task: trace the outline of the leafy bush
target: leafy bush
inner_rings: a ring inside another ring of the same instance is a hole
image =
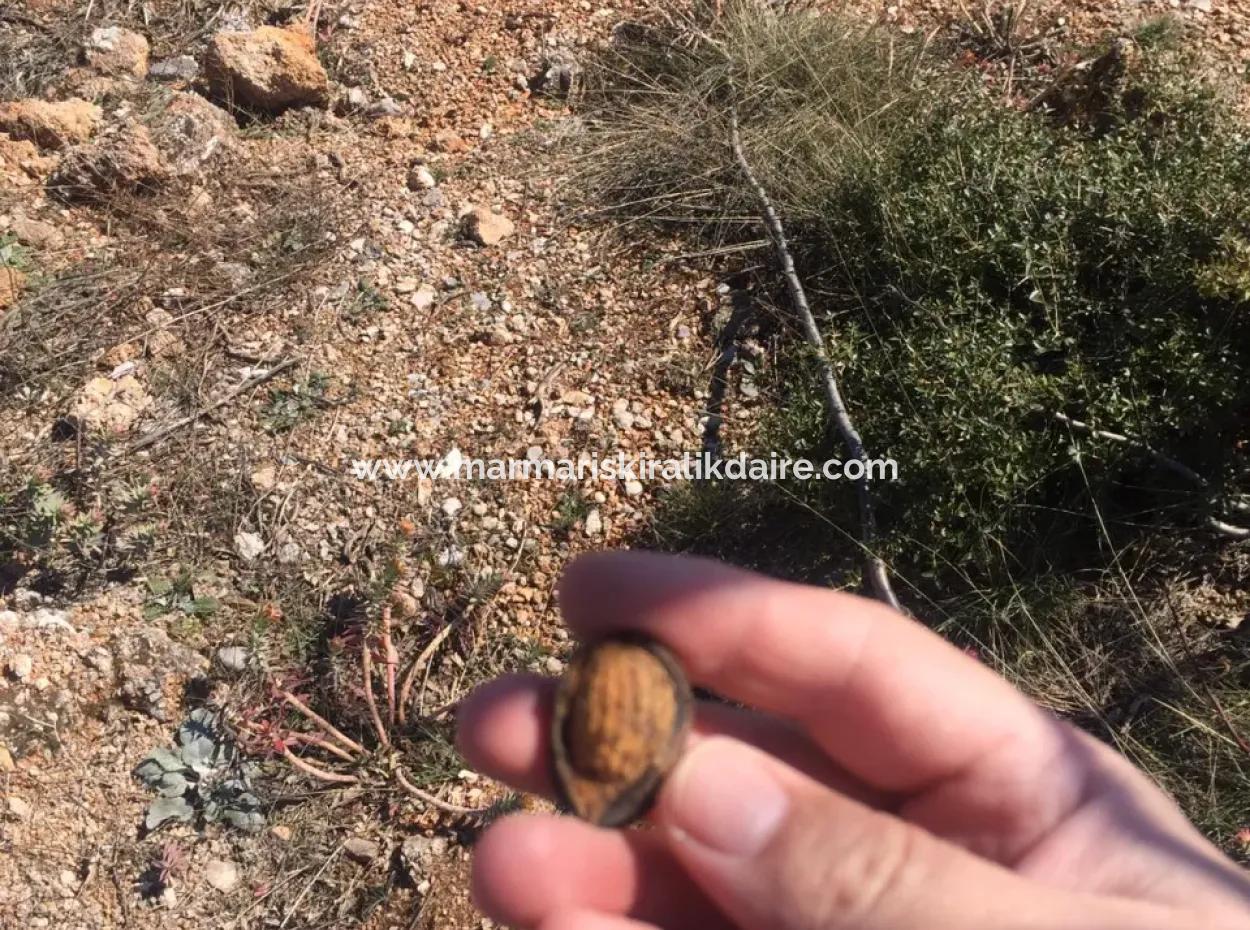
[[[1128,71],[1099,95],[1100,112],[1068,121],[1003,105],[978,77],[899,38],[831,16],[777,15],[741,1],[718,23],[684,31],[673,21],[637,29],[621,42],[597,89],[590,157],[581,181],[616,212],[637,219],[677,221],[721,242],[759,240],[758,208],[734,164],[726,126],[731,105],[740,111],[745,151],[783,215],[856,420],[872,453],[899,460],[900,481],[875,488],[890,561],[910,581],[949,595],[954,578],[977,585],[1037,572],[1085,558],[1113,531],[1215,517],[1247,465],[1238,450],[1250,401],[1250,149],[1231,110],[1167,47],[1131,48]],[[767,425],[764,447],[817,457],[838,457],[806,350],[793,338],[775,375],[784,404]],[[846,485],[794,482],[787,490],[853,533],[856,524]],[[1126,436],[1133,442],[1109,443],[1067,429],[1059,415]],[[1204,488],[1161,465],[1144,447],[1184,463],[1209,483]]]
[[[1211,94],[1169,67],[1142,74],[1152,109],[1099,136],[1054,126],[981,99],[960,99],[922,121],[889,158],[866,164],[827,192],[819,218],[800,229],[804,267],[843,312],[829,328],[829,339],[871,449],[901,461],[901,481],[877,489],[899,541],[895,555],[931,574],[945,575],[945,565],[1020,572],[1031,555],[1050,561],[1036,543],[1086,539],[1098,528],[1088,508],[1089,494],[1106,515],[1141,524],[1158,508],[1180,507],[1167,521],[1219,502],[1199,498],[1133,445],[1099,443],[1071,436],[1054,421],[1059,413],[1130,437],[1188,465],[1216,484],[1233,480],[1246,463],[1237,452],[1250,399],[1250,307],[1246,305],[1245,224],[1250,217],[1250,148]],[[824,446],[824,424],[812,416],[783,424],[781,437],[808,449]]]

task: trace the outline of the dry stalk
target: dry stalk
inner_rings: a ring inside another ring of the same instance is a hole
[[[285,759],[295,768],[319,780],[333,783],[348,784],[355,784],[359,780],[354,776],[323,769],[308,762],[293,753],[289,748],[283,747],[281,751]]]
[[[1201,490],[1210,490],[1210,483],[1190,467],[1158,451],[1142,441],[1117,433],[1096,428],[1089,424],[1070,417],[1060,412],[1056,412],[1053,419],[1075,432],[1105,441],[1132,447],[1140,451],[1159,465],[1191,483]],[[1212,530],[1225,536],[1236,539],[1250,538],[1250,529],[1227,523],[1209,515],[1205,524]],[[1241,506],[1235,503],[1232,508],[1242,510]]]
[[[437,809],[450,814],[470,816],[476,816],[486,812],[489,808],[472,808],[453,804],[443,801],[435,796],[413,785],[402,768],[398,767],[394,770],[396,779],[405,791],[419,800]]]
[[[339,741],[342,745],[358,754],[364,754],[365,750],[363,746],[345,735],[324,718],[313,711],[305,704],[288,691],[280,690],[279,695],[282,699],[324,730],[330,736]]]
[[[371,652],[367,637],[362,641],[361,656],[364,695],[371,719],[380,743],[389,749],[391,745],[388,733],[379,713],[372,685],[372,667]]]
[[[752,168],[743,148],[737,105],[731,105],[729,116],[732,148],[739,167],[753,191],[780,263],[790,296],[805,338],[814,353],[822,381],[829,414],[852,458],[867,464],[868,456],[861,438],[843,400],[835,371],[812,313],[805,289],[797,272],[784,227],[771,199]],[[875,513],[866,474],[855,481],[861,525],[861,543],[866,553],[866,573],[876,597],[898,611],[902,609],[893,589],[885,563],[875,552],[878,536]]]

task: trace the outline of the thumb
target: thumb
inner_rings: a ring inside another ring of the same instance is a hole
[[[761,752],[726,737],[701,741],[679,762],[660,795],[656,818],[686,872],[733,922],[747,930],[851,930],[1061,930],[1117,930],[1177,927],[1175,916],[1124,901],[1072,894],[1042,887],[890,815],[869,808],[836,793]]]

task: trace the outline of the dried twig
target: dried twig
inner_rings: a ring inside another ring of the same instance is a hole
[[[153,431],[137,439],[117,452],[116,457],[120,458],[149,447],[158,443],[179,430],[197,421],[209,413],[229,403],[245,392],[273,378],[296,364],[298,359],[290,358],[275,365],[262,373],[253,375],[222,397],[165,427]]]
[[[357,782],[357,777],[323,769],[308,762],[293,753],[289,748],[283,747],[282,752],[285,759],[294,767],[308,775],[323,781],[344,784],[353,784]]]
[[[443,801],[435,796],[413,785],[402,768],[396,767],[395,772],[396,779],[404,790],[421,801],[445,813],[469,816],[476,816],[484,813],[490,808],[472,808],[453,804]]]
[[[447,623],[414,660],[403,680],[398,701],[399,717],[401,723],[405,721],[412,688],[418,670],[422,668],[447,638],[457,621],[452,621]]]
[[[731,143],[736,160],[755,196],[781,266],[788,290],[806,340],[814,352],[823,385],[830,416],[851,456],[867,465],[869,455],[843,401],[836,374],[811,310],[804,286],[798,275],[783,224],[767,192],[755,174],[746,156],[742,143],[737,105],[730,105]],[[897,610],[902,609],[895,594],[884,562],[875,552],[878,535],[875,514],[866,474],[855,481],[861,525],[861,541],[866,553],[866,570],[872,589],[878,598]]]
[[[364,695],[371,718],[380,743],[388,749],[391,745],[389,736],[380,716],[373,691],[371,651],[366,636],[361,649],[361,660]]]
[[[279,696],[289,704],[319,726],[330,736],[339,741],[342,745],[356,753],[364,754],[365,750],[362,745],[346,736],[323,717],[313,711],[304,703],[288,691],[279,690]]]
[[[1210,491],[1210,485],[1206,479],[1188,466],[1160,452],[1142,441],[1117,433],[1096,428],[1089,424],[1070,417],[1060,412],[1055,412],[1054,419],[1071,430],[1091,437],[1118,444],[1130,446],[1140,451],[1157,464],[1191,483],[1201,490]],[[1230,538],[1241,539],[1250,538],[1250,529],[1226,523],[1208,515],[1206,525],[1212,530]],[[1234,504],[1234,509],[1241,510],[1240,506]]]
[[[399,659],[398,654],[393,642],[391,620],[391,606],[385,606],[382,611],[381,619],[382,631],[381,637],[386,667],[386,688],[388,708],[388,721],[392,726],[396,721],[396,673]]]

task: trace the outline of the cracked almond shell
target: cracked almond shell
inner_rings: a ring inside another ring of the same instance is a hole
[[[652,639],[635,635],[618,635],[584,646],[571,661],[558,685],[555,701],[552,738],[554,772],[563,801],[578,816],[600,826],[612,827],[626,825],[646,813],[664,777],[677,761],[689,731],[693,701],[686,675],[671,652]]]

